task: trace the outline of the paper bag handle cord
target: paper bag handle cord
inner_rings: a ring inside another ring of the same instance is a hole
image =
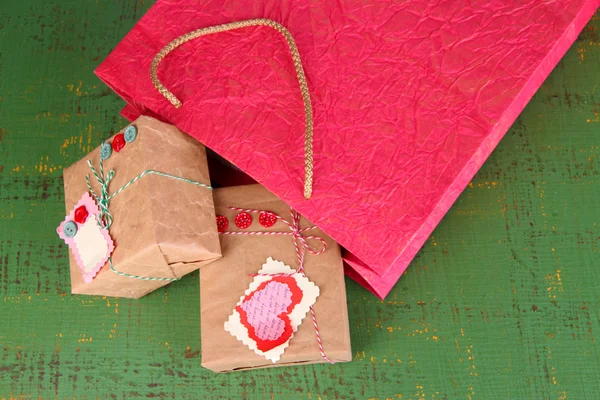
[[[159,80],[157,72],[158,66],[165,56],[178,47],[191,40],[208,35],[247,27],[258,26],[264,26],[269,27],[280,33],[287,42],[293,61],[304,104],[305,120],[305,168],[304,195],[305,199],[310,199],[312,195],[313,185],[313,117],[311,101],[308,86],[298,50],[294,40],[290,32],[282,25],[272,20],[266,19],[251,19],[198,29],[180,36],[172,41],[156,54],[151,64],[150,73],[152,82],[156,89],[176,108],[181,107],[182,102],[167,89]]]

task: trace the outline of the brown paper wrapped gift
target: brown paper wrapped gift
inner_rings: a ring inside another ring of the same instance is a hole
[[[224,329],[224,324],[253,279],[250,275],[258,272],[269,256],[295,269],[299,267],[292,236],[221,235],[222,258],[200,270],[202,366],[217,372],[300,364],[306,364],[326,362],[321,355],[310,313],[308,313],[279,361],[274,363],[256,354]],[[321,289],[314,308],[325,355],[336,362],[351,361],[351,351],[344,277],[340,248],[334,241],[317,228],[309,234],[320,236],[327,243],[327,250],[319,255],[306,254],[304,263],[306,276]],[[269,211],[291,221],[290,208],[259,184],[215,189],[214,194],[217,215],[226,216],[229,222],[228,231],[242,231],[235,226],[234,219],[238,212],[227,208],[228,206]],[[258,215],[254,215],[252,225],[244,231],[283,231],[290,229],[280,221],[272,228],[264,228],[258,221]],[[301,228],[313,225],[302,217]]]
[[[109,210],[114,220],[109,231],[115,245],[112,260],[114,269],[126,274],[142,277],[167,278],[179,278],[221,257],[212,193],[210,189],[168,177],[148,174],[129,186],[109,201]],[[137,126],[137,135],[134,141],[125,145],[118,153],[114,151],[103,163],[104,171],[114,170],[115,176],[109,184],[109,193],[113,193],[146,170],[153,170],[194,181],[210,185],[205,149],[200,143],[172,126],[149,117],[140,117],[131,124]],[[109,262],[105,264],[90,284],[82,280],[82,272],[70,250],[70,268],[72,293],[137,298],[167,284],[171,280],[146,280],[120,275],[110,270]],[[88,159],[97,170],[100,160],[100,146],[64,171],[65,202],[68,213],[88,189],[85,178],[88,174],[92,188],[99,195],[100,187],[88,165]]]

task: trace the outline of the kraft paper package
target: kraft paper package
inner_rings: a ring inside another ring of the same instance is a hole
[[[221,234],[222,258],[200,269],[202,366],[216,372],[327,362],[321,353],[311,313],[307,313],[278,361],[274,362],[256,353],[225,329],[226,322],[230,321],[231,315],[258,272],[268,259],[280,261],[294,270],[298,269],[298,259],[292,235],[272,234],[276,232],[290,233],[290,227],[280,220],[270,227],[265,227],[258,212],[250,212],[252,221],[238,227],[238,216],[242,211],[228,208],[233,207],[252,210],[264,210],[279,216],[291,224],[292,218],[290,207],[260,185],[246,185],[215,189],[214,194],[216,212],[220,231],[235,232],[231,234]],[[326,250],[317,256],[306,252],[304,263],[306,277],[320,289],[313,308],[325,356],[334,362],[343,362],[352,360],[343,266],[340,248],[333,240],[318,229],[311,229],[302,233],[305,237],[309,235],[321,237],[326,242]],[[301,230],[313,225],[301,216],[300,223]],[[308,239],[306,243],[316,248],[320,246],[318,241]],[[247,232],[271,232],[271,235],[251,234]]]
[[[64,171],[65,204],[68,215],[56,231],[70,246],[70,273],[73,294],[101,295],[119,297],[138,298],[220,258],[221,253],[205,149],[200,143],[173,126],[143,115],[123,131],[110,139]],[[101,180],[108,181],[105,198],[110,196],[107,207],[108,214],[100,217],[102,197]],[[107,230],[98,226],[97,219],[112,222]],[[86,176],[95,195],[90,192]],[[103,161],[100,169],[101,152]]]

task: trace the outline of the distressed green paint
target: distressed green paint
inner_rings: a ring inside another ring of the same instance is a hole
[[[347,282],[354,357],[353,363],[261,370],[219,376],[201,368],[197,273],[137,301],[70,295],[66,248],[54,231],[64,216],[62,171],[127,123],[118,115],[123,103],[91,73],[95,67],[150,6],[150,1],[71,0],[58,2],[4,1],[0,7],[0,376],[0,398],[269,398],[330,399],[368,398],[387,399],[597,399],[600,392],[600,337],[600,241],[599,112],[600,47],[597,15],[546,82],[438,228],[386,301],[380,301],[351,281]]]

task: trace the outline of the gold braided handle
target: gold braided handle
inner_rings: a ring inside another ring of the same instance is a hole
[[[206,35],[228,31],[253,26],[267,26],[279,32],[286,40],[291,53],[299,84],[301,93],[303,98],[305,115],[305,169],[304,196],[307,200],[312,196],[313,176],[313,152],[312,148],[313,136],[313,120],[312,107],[307,83],[297,47],[290,32],[282,25],[272,20],[266,19],[252,19],[203,28],[190,32],[179,37],[172,41],[156,54],[152,62],[150,71],[151,79],[155,87],[174,107],[178,108],[182,105],[181,101],[168,90],[160,81],[157,74],[158,66],[164,57],[176,48],[189,41]]]

